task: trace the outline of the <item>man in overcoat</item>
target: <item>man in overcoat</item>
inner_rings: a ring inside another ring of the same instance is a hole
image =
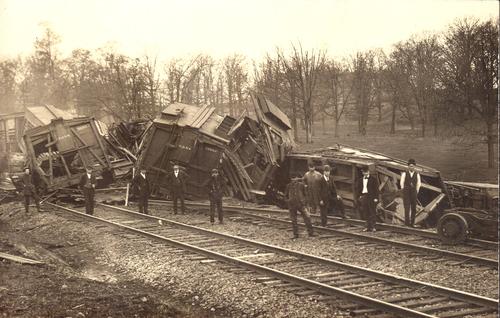
[[[215,217],[215,210],[217,210],[219,224],[223,224],[223,215],[222,200],[224,189],[224,183],[217,169],[212,169],[211,176],[207,184],[208,191],[209,195],[210,205],[210,223],[214,225]]]
[[[180,170],[179,164],[178,166],[177,164],[173,166],[173,172],[169,174],[168,180],[170,185],[172,200],[173,200],[174,214],[177,214],[178,201],[180,200],[181,206],[181,211],[183,215],[185,212],[185,207],[184,200],[186,191],[186,187],[188,176],[184,171]]]
[[[149,179],[146,173],[146,169],[142,168],[138,174],[134,178],[132,182],[134,187],[135,193],[138,198],[138,204],[140,213],[148,214],[148,201],[150,194],[150,190]]]
[[[335,183],[331,174],[331,168],[328,164],[323,167],[323,175],[319,182],[319,201],[320,208],[321,222],[322,226],[327,226],[327,216],[329,212],[335,208],[336,212],[338,211],[342,217],[345,217],[344,209],[341,197],[338,195]]]
[[[310,237],[315,236],[313,230],[309,214],[305,209],[306,197],[306,192],[305,187],[300,176],[292,178],[290,183],[286,186],[285,193],[285,199],[288,205],[291,221],[292,221],[293,239],[299,238],[299,234],[297,220],[297,212],[300,212],[302,216],[307,229],[308,233]]]
[[[39,212],[41,212],[39,198],[35,184],[36,183],[34,179],[35,175],[31,173],[30,169],[26,168],[22,178],[23,188],[24,201],[25,209],[26,213],[29,213],[29,207],[31,198],[32,198],[36,205],[38,213]]]
[[[79,185],[83,193],[84,197],[86,210],[86,214],[93,215],[95,203],[94,198],[96,183],[96,178],[90,166],[88,166],[84,175],[81,177]]]

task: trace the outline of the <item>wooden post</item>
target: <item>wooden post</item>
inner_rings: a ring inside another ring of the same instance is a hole
[[[53,169],[52,152],[52,147],[51,145],[48,147],[49,155],[49,166],[50,176],[49,174],[50,183],[52,186],[53,180]],[[51,144],[51,135],[50,132],[47,134],[48,144]]]
[[[128,206],[129,192],[130,185],[131,184],[127,183],[126,190],[125,205],[126,206]]]

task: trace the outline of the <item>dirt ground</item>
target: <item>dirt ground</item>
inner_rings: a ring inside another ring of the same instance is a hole
[[[0,316],[7,317],[188,317],[216,317],[210,312],[200,308],[192,308],[189,303],[170,295],[168,290],[159,289],[131,279],[124,274],[99,264],[98,260],[101,254],[90,237],[86,240],[81,239],[81,233],[58,235],[58,228],[64,226],[49,213],[26,215],[20,203],[13,202],[0,205],[0,251],[15,255],[43,261],[44,265],[27,265],[0,258]]]

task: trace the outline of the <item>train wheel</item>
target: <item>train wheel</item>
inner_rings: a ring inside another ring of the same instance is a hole
[[[449,213],[442,216],[439,220],[437,226],[437,230],[440,237],[442,241],[446,244],[458,244],[464,242],[467,237],[468,231],[468,224],[465,218],[459,214],[453,213]]]

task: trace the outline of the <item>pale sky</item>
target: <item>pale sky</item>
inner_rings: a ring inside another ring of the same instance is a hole
[[[46,23],[63,39],[58,49],[66,57],[75,47],[93,50],[112,43],[118,52],[137,57],[147,54],[166,59],[206,53],[218,58],[235,53],[243,54],[251,59],[259,59],[267,52],[274,52],[276,46],[289,47],[291,43],[300,41],[304,48],[326,49],[330,56],[347,56],[366,49],[380,48],[389,49],[392,44],[424,31],[440,31],[457,18],[476,17],[481,19],[498,18],[499,5],[497,0],[472,1],[458,0],[392,0],[341,1],[327,0],[203,0],[144,0],[140,1],[124,0],[0,0],[0,57],[11,57],[31,53],[36,36],[41,34],[41,23]]]

